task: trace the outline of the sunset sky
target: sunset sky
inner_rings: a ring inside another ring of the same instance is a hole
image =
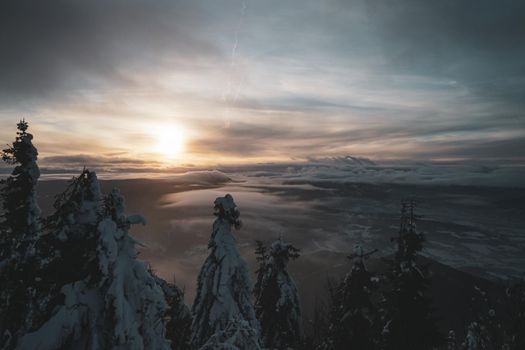
[[[524,161],[525,152],[525,1],[410,0],[246,1],[51,0],[47,1],[6,0],[0,3],[0,138],[5,144],[13,139],[17,120],[24,116],[29,122],[43,164],[59,167],[83,163],[117,163],[132,167],[151,167],[288,161],[349,154],[378,159],[459,160],[463,159]]]

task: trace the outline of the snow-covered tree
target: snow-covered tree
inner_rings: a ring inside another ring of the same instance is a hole
[[[16,333],[20,333],[29,327],[32,317],[31,302],[33,291],[31,284],[34,280],[34,275],[36,262],[35,249],[35,242],[39,232],[39,220],[40,210],[36,201],[36,186],[40,173],[37,163],[38,153],[32,142],[33,136],[27,132],[28,123],[22,120],[17,124],[18,131],[16,138],[10,147],[2,151],[2,160],[11,165],[15,165],[12,175],[0,182],[0,196],[2,208],[0,218],[0,346],[11,347],[16,337]]]
[[[83,271],[72,273],[67,277],[73,279],[60,287],[59,298],[54,299],[55,304],[50,309],[47,319],[35,330],[26,334],[18,341],[18,349],[169,349],[169,343],[165,338],[165,315],[167,307],[161,287],[157,283],[146,264],[137,260],[136,241],[128,234],[131,224],[144,223],[144,219],[138,215],[125,216],[123,199],[118,190],[114,190],[101,202],[98,182],[94,173],[84,172],[81,176],[81,181],[73,181],[73,188],[63,201],[59,200],[55,217],[53,221],[56,225],[56,237],[65,243],[71,241],[74,247],[85,238],[85,247],[79,250],[78,262],[60,249],[55,256],[57,261],[66,266],[71,259],[73,265],[69,268],[77,267]]]
[[[65,191],[55,197],[54,213],[44,220],[43,233],[37,245],[39,252],[47,257],[43,264],[43,274],[53,277],[50,281],[61,286],[65,284],[77,281],[86,277],[96,269],[97,262],[95,253],[99,238],[97,227],[103,211],[103,199],[96,174],[85,169],[81,174],[70,181]]]
[[[25,120],[21,120],[17,125],[18,130],[16,138],[10,147],[2,151],[2,158],[7,164],[16,165],[10,176],[1,182],[2,211],[1,219],[2,237],[1,236],[2,249],[7,244],[7,249],[0,250],[2,259],[11,254],[13,249],[32,241],[33,237],[38,231],[40,210],[36,201],[36,186],[40,173],[37,163],[38,152],[32,142],[33,135],[27,132],[28,124]]]
[[[288,261],[299,258],[299,250],[292,245],[284,242],[281,238],[272,243],[269,249],[265,248],[261,241],[257,241],[256,251],[259,268],[257,272],[257,282],[254,289],[256,314],[261,326],[261,338],[266,348],[273,349],[299,349],[303,335],[301,320],[301,312],[297,288],[287,269]]]
[[[256,318],[251,296],[252,286],[248,268],[237,247],[236,240],[232,232],[232,227],[239,228],[241,224],[239,211],[231,195],[227,194],[226,196],[217,198],[214,203],[214,215],[217,217],[213,225],[213,231],[208,245],[210,253],[201,269],[198,279],[198,289],[192,309],[193,318],[192,329],[192,343],[195,348],[220,349],[219,345],[226,349],[259,349],[259,324]]]
[[[444,340],[440,334],[437,325],[433,316],[432,303],[427,291],[430,284],[430,279],[425,267],[417,264],[417,257],[423,246],[424,236],[416,230],[416,216],[414,212],[415,206],[414,201],[402,202],[401,223],[397,243],[397,250],[389,276],[389,284],[383,303],[384,314],[383,345],[386,350],[394,349],[415,350],[431,349],[441,344]]]
[[[375,252],[375,250],[364,254],[361,246],[357,245],[355,248],[355,253],[349,256],[349,259],[354,261],[351,271],[347,274],[343,280],[332,292],[332,306],[330,311],[329,320],[330,324],[328,330],[325,342],[322,344],[321,349],[331,350],[356,349],[365,349],[372,350],[378,348],[378,337],[380,333],[378,329],[379,320],[377,307],[373,302],[374,293],[378,290],[377,277],[372,273],[368,271],[365,265],[365,259]]]
[[[32,297],[28,302],[33,313],[26,315],[26,321],[29,325],[25,331],[33,331],[41,327],[47,320],[51,312],[61,301],[63,297],[61,290],[63,286],[83,279],[96,270],[96,254],[94,254],[98,240],[97,225],[100,216],[102,200],[99,186],[95,173],[84,170],[81,175],[73,179],[63,193],[57,196],[54,206],[55,210],[54,214],[43,220],[42,230],[35,244],[35,266],[33,279],[31,283]]]
[[[229,321],[225,329],[216,332],[211,337],[199,350],[237,350],[260,349],[259,336],[258,332],[248,321],[244,320],[242,316],[237,315]]]

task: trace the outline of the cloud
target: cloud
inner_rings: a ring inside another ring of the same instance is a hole
[[[138,159],[115,157],[117,156],[103,156],[81,155],[68,155],[66,156],[50,156],[42,158],[40,161],[43,164],[52,164],[61,165],[65,164],[70,165],[85,165],[87,166],[95,164],[98,165],[120,165],[124,164],[143,165],[150,165],[155,162],[150,160],[149,161]]]
[[[492,158],[502,156],[518,159],[524,157],[518,135],[525,127],[525,46],[522,39],[525,33],[524,6],[521,2],[505,0],[501,2],[435,1],[398,0],[392,1],[331,0],[322,2],[282,1],[246,2],[230,0],[220,1],[108,1],[52,0],[47,2],[25,0],[0,3],[0,44],[5,53],[0,56],[0,119],[4,122],[24,115],[32,120],[40,133],[42,157],[81,153],[92,157],[114,151],[124,158],[151,159],[152,125],[182,124],[189,132],[188,158],[185,162],[208,163],[280,160],[353,154],[377,158]]]
[[[0,43],[3,53],[0,58],[0,98],[4,101],[11,99],[21,100],[26,104],[33,99],[62,98],[73,90],[78,93],[96,90],[118,82],[123,83],[128,82],[127,72],[134,67],[160,65],[169,54],[169,60],[178,61],[201,55],[216,55],[217,51],[213,44],[195,30],[188,29],[199,20],[199,13],[180,2],[161,1],[151,2],[138,0],[124,1],[107,1],[53,0],[44,2],[32,0],[8,1],[0,3]]]
[[[524,188],[525,167],[517,163],[506,164],[498,161],[486,162],[434,162],[392,161],[370,162],[370,160],[353,161],[343,158],[325,158],[285,164],[278,166],[274,165],[260,166],[250,169],[250,166],[245,166],[242,170],[246,175],[257,177],[261,176],[290,185],[308,184],[323,188],[338,188],[345,184],[361,183],[382,184],[427,185],[442,185],[515,187]],[[227,168],[221,170],[228,172]]]

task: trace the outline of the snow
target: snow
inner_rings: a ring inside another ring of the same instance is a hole
[[[226,329],[217,331],[199,350],[236,350],[259,349],[258,334],[254,328],[246,321],[239,317],[235,317],[229,321]]]
[[[126,218],[123,198],[115,188],[104,200],[106,209],[101,213],[100,204],[100,188],[95,174],[83,173],[85,181],[80,181],[80,188],[72,193],[78,200],[74,216],[77,222],[88,223],[99,222],[96,226],[89,225],[79,226],[85,231],[80,237],[98,237],[96,251],[96,270],[82,280],[67,284],[60,289],[64,297],[64,302],[56,305],[51,317],[37,330],[22,337],[18,345],[20,349],[30,349],[49,350],[63,347],[69,349],[83,348],[98,349],[114,349],[123,348],[132,350],[153,349],[171,349],[165,335],[165,322],[164,318],[167,308],[164,293],[146,264],[136,259],[135,241],[128,233],[130,226],[137,223],[145,223],[144,218],[137,214]]]
[[[232,226],[240,227],[240,214],[231,195],[215,199],[215,214],[217,218],[214,223],[211,238],[208,246],[211,251],[202,268],[198,280],[198,289],[192,312],[194,318],[192,326],[192,344],[198,348],[203,346],[213,337],[213,344],[223,343],[231,345],[240,344],[251,344],[250,349],[259,349],[259,324],[256,318],[251,298],[252,283],[246,263],[240,255],[235,238],[231,230]],[[236,340],[226,341],[228,337],[241,337]],[[210,344],[205,347],[210,349]]]
[[[64,305],[55,313],[51,319],[35,332],[26,334],[21,340],[18,345],[18,350],[36,350],[57,349],[62,347],[71,338],[76,339],[80,337],[89,309],[93,307],[93,293],[85,293],[86,286],[85,281],[63,286],[61,293],[65,296]]]
[[[37,150],[32,143],[33,135],[27,133],[20,138],[20,142],[25,144],[24,150],[28,153],[23,157],[28,160],[26,164],[22,164],[14,170],[21,173],[25,173],[29,176],[30,182],[33,187],[27,199],[27,203],[28,213],[27,222],[30,232],[34,233],[38,231],[40,226],[39,227],[38,218],[40,217],[41,211],[37,203],[35,187],[40,176],[40,171],[37,162],[38,151]]]

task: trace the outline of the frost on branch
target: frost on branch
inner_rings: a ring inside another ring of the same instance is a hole
[[[236,317],[228,323],[226,329],[216,332],[199,350],[236,350],[259,349],[258,335],[256,330],[246,321],[239,317]]]

